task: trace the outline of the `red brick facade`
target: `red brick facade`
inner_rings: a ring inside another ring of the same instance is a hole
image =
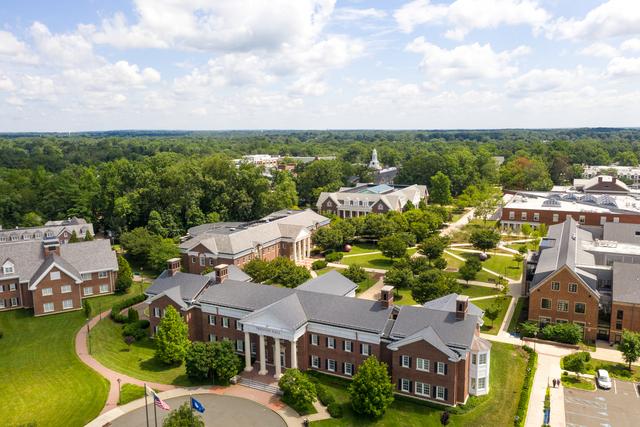
[[[615,343],[621,342],[620,341],[623,329],[625,330],[640,331],[640,305],[615,302],[612,303],[611,316],[610,333],[609,338],[610,342]]]
[[[517,222],[525,222],[533,225],[543,223],[549,226],[564,222],[568,217],[572,217],[573,219],[581,224],[589,226],[599,226],[605,222],[615,222],[636,224],[640,224],[640,214],[620,213],[607,213],[572,211],[557,211],[550,209],[530,209],[504,208],[502,211],[501,221],[504,223]]]
[[[198,245],[181,255],[181,260],[186,272],[196,274],[200,274],[206,269],[213,269],[214,266],[221,264],[234,265],[241,268],[247,263],[252,260],[258,258],[268,261],[273,260],[278,257],[291,257],[293,252],[292,243],[286,242],[278,242],[267,246],[259,248],[258,253],[253,253],[233,259],[229,258],[218,258],[206,257],[210,252],[202,245]]]

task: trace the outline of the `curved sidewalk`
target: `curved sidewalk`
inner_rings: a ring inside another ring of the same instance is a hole
[[[143,386],[145,382],[117,372],[106,367],[91,356],[88,351],[87,338],[88,338],[86,324],[77,333],[75,339],[75,351],[80,360],[108,380],[110,384],[110,388],[107,400],[101,414],[116,408],[119,397],[119,390],[118,379],[120,379],[122,384],[128,383]],[[160,391],[168,391],[177,387],[165,384],[146,382],[148,386]],[[93,328],[101,319],[109,316],[110,310],[104,312],[93,318],[89,321],[89,330]]]

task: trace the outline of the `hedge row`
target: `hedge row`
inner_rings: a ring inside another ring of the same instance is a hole
[[[519,427],[524,426],[534,378],[537,366],[537,361],[538,355],[533,349],[527,346],[523,346],[523,349],[529,354],[523,387],[520,396],[517,409],[516,416],[514,420],[514,426]]]
[[[140,294],[122,301],[113,305],[110,315],[111,319],[118,323],[127,323],[129,319],[127,315],[120,314],[122,310],[139,303],[146,299],[146,295]]]

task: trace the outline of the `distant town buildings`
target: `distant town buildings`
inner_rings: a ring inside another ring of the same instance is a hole
[[[399,171],[398,167],[390,167],[384,168],[382,164],[378,160],[377,150],[374,148],[372,151],[372,156],[371,160],[368,165],[368,168],[372,171],[373,177],[373,183],[378,185],[383,184],[392,185]]]
[[[344,218],[366,215],[370,213],[385,213],[391,210],[401,212],[410,201],[416,208],[420,202],[428,200],[428,193],[426,185],[412,185],[408,186],[380,184],[361,184],[354,187],[342,187],[336,192],[322,192],[316,204],[317,210],[321,213],[329,213]]]
[[[46,239],[57,238],[61,244],[66,244],[74,232],[79,239],[84,238],[87,232],[94,237],[94,230],[92,224],[81,218],[74,217],[65,220],[51,221],[46,222],[43,226],[8,229],[4,229],[0,225],[0,244],[23,241],[27,241],[34,240],[41,241]]]
[[[185,270],[190,273],[200,274],[206,269],[210,269],[219,264],[235,265],[241,267],[252,259],[272,260],[279,256],[287,257],[295,261],[300,261],[310,256],[312,246],[311,235],[315,229],[329,224],[329,219],[311,210],[286,210],[273,213],[259,220],[250,222],[225,222],[205,224],[190,228],[184,241],[179,245]]]
[[[607,165],[584,165],[583,178],[589,179],[604,174],[611,174],[611,172],[615,172],[615,177],[621,178],[635,186],[640,183],[640,166],[629,166]]]

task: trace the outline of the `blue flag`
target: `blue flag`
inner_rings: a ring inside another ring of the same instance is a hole
[[[192,397],[191,398],[191,407],[195,410],[201,413],[203,413],[205,412],[205,408],[204,407],[199,401]]]

